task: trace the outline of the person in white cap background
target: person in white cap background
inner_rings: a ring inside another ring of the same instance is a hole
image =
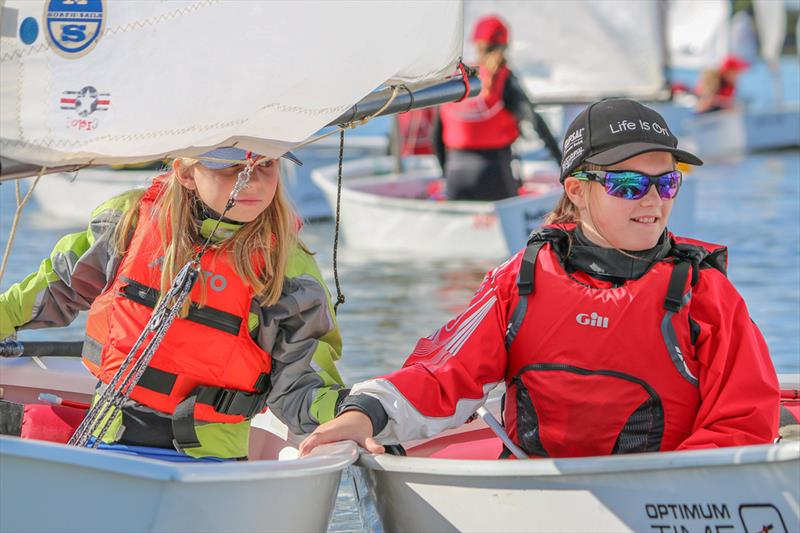
[[[86,231],[64,236],[38,270],[0,295],[0,339],[22,329],[63,326],[72,322],[81,310],[89,310],[82,355],[85,364],[99,380],[98,393],[104,389],[144,328],[153,309],[180,270],[210,237],[211,247],[201,258],[201,274],[177,320],[173,323],[103,442],[171,449],[195,458],[246,458],[250,419],[267,407],[295,433],[306,433],[334,416],[335,407],[345,393],[335,362],[341,354],[341,339],[327,289],[313,257],[298,237],[300,222],[283,192],[278,161],[233,147],[217,148],[194,159],[176,159],[170,171],[154,179],[149,188],[125,192],[95,209]],[[251,176],[231,207],[226,205],[238,176],[245,168]],[[282,157],[301,164],[290,152]]]
[[[502,382],[506,388],[502,423],[512,443],[499,456],[570,457],[704,448],[769,443],[777,436],[780,393],[777,378],[764,339],[750,317],[744,301],[726,276],[727,248],[671,234],[666,227],[683,180],[676,163],[703,164],[696,156],[678,148],[678,142],[661,115],[636,101],[610,98],[590,105],[570,124],[563,142],[562,180],[565,193],[543,228],[532,235],[527,247],[490,272],[463,313],[419,342],[401,370],[354,385],[334,420],[322,425],[300,445],[302,454],[325,442],[350,439],[378,454],[385,445],[428,437],[465,423],[486,400],[490,391]]]

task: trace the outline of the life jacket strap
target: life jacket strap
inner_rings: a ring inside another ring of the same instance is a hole
[[[683,298],[683,292],[686,280],[692,266],[691,262],[684,260],[679,260],[673,267],[666,294],[664,304],[665,309],[676,314],[682,306]]]
[[[517,285],[520,296],[526,296],[533,293],[534,285],[534,279],[536,259],[540,250],[549,241],[545,240],[534,240],[527,246],[522,258],[517,281]]]
[[[210,327],[232,335],[238,335],[242,321],[242,317],[211,307],[201,307],[192,301],[186,320]],[[121,275],[119,279],[125,283],[119,288],[119,294],[139,304],[154,308],[160,297],[160,291]]]
[[[195,430],[195,422],[194,411],[197,403],[209,405],[218,413],[222,414],[242,416],[246,419],[251,419],[266,407],[271,385],[268,374],[261,373],[254,387],[257,392],[246,392],[241,390],[218,387],[202,386],[195,388],[192,393],[179,403],[172,416],[173,443],[178,450],[200,447],[200,443]]]

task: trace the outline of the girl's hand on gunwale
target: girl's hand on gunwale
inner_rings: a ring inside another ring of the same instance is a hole
[[[371,453],[384,453],[385,449],[372,438],[373,429],[371,419],[365,414],[356,410],[343,412],[333,420],[321,425],[307,437],[303,440],[299,447],[300,457],[305,457],[315,448],[320,445],[347,440],[352,440]]]

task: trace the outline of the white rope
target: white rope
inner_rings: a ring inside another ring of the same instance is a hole
[[[39,173],[32,183],[30,188],[22,199],[20,199],[20,179],[15,182],[17,206],[8,239],[0,266],[0,282],[1,282],[6,269],[13,243],[21,216],[23,208],[29,199],[34,189],[41,178],[46,172],[47,167],[42,167]]]
[[[313,137],[294,147],[293,149],[298,149],[349,128],[354,128],[363,125],[367,123],[376,117],[381,115],[389,106],[393,102],[400,90],[401,86],[392,86],[392,93],[390,96],[381,108],[371,115],[362,119],[346,123],[330,131],[315,137]]]

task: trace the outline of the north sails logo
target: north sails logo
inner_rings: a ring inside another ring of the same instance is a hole
[[[599,315],[595,312],[590,313],[592,314],[580,313],[576,316],[576,322],[580,325],[586,325],[601,328],[608,328],[608,317],[603,317]]]

